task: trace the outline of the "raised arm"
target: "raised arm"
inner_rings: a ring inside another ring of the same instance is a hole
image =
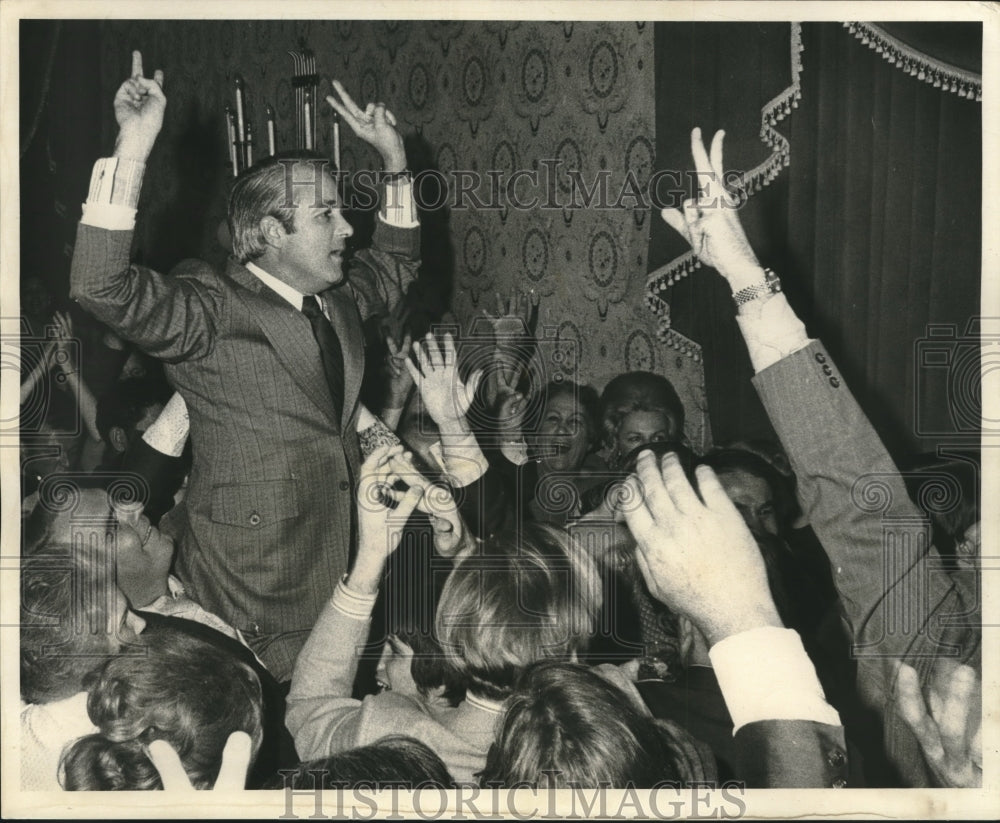
[[[358,551],[349,574],[337,587],[317,621],[297,660],[287,701],[286,725],[293,736],[298,754],[304,760],[319,758],[354,745],[364,709],[361,702],[350,697],[358,665],[358,652],[365,643],[379,586],[388,557],[396,549],[403,525],[423,495],[423,488],[413,484],[391,509],[389,491],[399,479],[413,475],[413,465],[404,457],[402,445],[381,447],[368,457],[362,467],[358,483]]]
[[[371,102],[361,110],[338,80],[331,82],[335,95],[326,96],[327,102],[358,137],[379,152],[383,166],[381,178],[385,181],[372,247],[358,252],[351,261],[346,282],[353,293],[363,321],[375,315],[386,315],[393,310],[416,277],[419,264],[419,221],[409,176],[403,139],[396,127],[396,118],[383,102]],[[362,185],[358,190],[371,190]]]
[[[710,644],[709,654],[733,722],[740,763],[739,777],[754,787],[840,787],[847,781],[843,731],[837,714],[826,702],[819,680],[796,632],[783,627],[769,590],[763,558],[746,524],[709,466],[696,469],[697,489],[688,480],[676,455],[668,453],[660,464],[649,450],[638,457],[637,472],[626,481],[630,502],[622,511],[637,542],[636,562],[652,594],[671,609],[690,618]]]
[[[948,575],[935,567],[936,553],[929,549],[922,515],[909,498],[898,470],[822,344],[809,340],[804,327],[750,248],[734,207],[736,200],[721,186],[723,132],[717,133],[707,154],[698,128],[692,132],[692,154],[700,179],[708,181],[696,199],[686,201],[682,210],[664,210],[663,219],[687,239],[704,264],[714,266],[730,285],[739,308],[737,318],[755,370],[754,383],[797,476],[800,504],[830,559],[836,585],[854,640],[853,652],[859,665],[858,686],[862,699],[883,715],[887,749],[908,782],[918,785],[927,779],[915,739],[897,714],[895,681],[901,659],[912,665],[923,685],[950,674],[945,658],[979,661],[980,632],[976,626],[975,604],[967,603]],[[978,716],[978,705],[968,708]]]
[[[119,87],[113,103],[119,131],[112,157],[97,161],[78,230],[70,278],[70,296],[113,331],[154,356],[169,360],[181,360],[206,353],[211,345],[215,301],[219,298],[209,282],[187,277],[167,277],[131,263],[131,245],[137,204],[147,161],[162,126],[166,106],[162,71],[156,71],[152,79],[144,77],[141,53],[133,52],[132,75]]]

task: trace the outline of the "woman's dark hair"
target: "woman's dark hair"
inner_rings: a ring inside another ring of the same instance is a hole
[[[546,661],[530,666],[518,681],[483,771],[478,774],[481,786],[492,788],[519,786],[566,788],[651,788],[658,785],[704,779],[700,754],[683,734],[639,711],[622,691],[583,665]]]
[[[455,782],[440,757],[425,744],[413,738],[404,736],[388,736],[368,745],[341,752],[326,758],[302,763],[294,770],[282,770],[265,784],[264,789],[339,789],[352,788],[376,791],[392,787],[409,790],[421,788],[452,788]]]
[[[422,529],[405,530],[399,547],[388,560],[382,605],[384,612],[380,614],[386,634],[394,634],[412,648],[411,675],[420,693],[425,696],[444,686],[441,697],[454,707],[465,697],[464,688],[446,667],[444,655],[434,631],[434,618],[441,591],[453,567],[453,560],[439,556],[432,546],[433,537],[425,515],[417,511],[409,525],[422,524]]]
[[[88,715],[100,732],[79,739],[63,753],[59,776],[66,790],[146,790],[163,788],[159,774],[146,753],[149,742],[165,739],[176,751],[194,787],[211,789],[218,775],[223,749],[232,731],[244,731],[251,737],[255,754],[262,740],[262,703],[260,683],[255,673],[246,665],[217,646],[172,628],[159,626],[142,633],[140,654],[120,655],[87,677]]]

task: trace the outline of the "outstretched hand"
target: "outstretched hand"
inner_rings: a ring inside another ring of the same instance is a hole
[[[162,70],[156,70],[151,80],[144,76],[142,57],[140,51],[132,51],[132,74],[119,88],[114,100],[114,108],[119,130],[114,156],[145,162],[161,129],[166,105],[166,98],[162,90],[164,76]]]
[[[636,471],[624,484],[630,498],[619,504],[638,547],[636,561],[651,593],[669,607],[690,617],[713,645],[729,635],[761,626],[782,626],[768,587],[764,561],[753,537],[711,468],[703,465],[696,470],[698,491],[690,484],[676,455],[668,452],[659,465],[651,450],[639,454]]]
[[[959,788],[980,787],[982,783],[982,756],[980,716],[981,696],[976,700],[976,693],[980,688],[980,678],[972,667],[961,665],[931,682],[926,702],[916,670],[902,662],[899,666],[897,679],[898,711],[915,735],[928,765],[943,786]]]
[[[485,308],[481,311],[489,323],[498,344],[513,338],[533,337],[537,328],[539,301],[539,297],[533,289],[525,292],[515,287],[509,296],[505,297],[498,292],[496,296],[496,314],[491,314]]]
[[[252,758],[252,740],[246,732],[238,731],[231,733],[221,755],[221,766],[212,790],[241,790],[245,788],[246,777]],[[148,756],[159,774],[164,791],[192,791],[196,788],[192,784],[176,751],[166,740],[158,739],[148,745]]]
[[[423,342],[414,343],[413,349],[417,364],[408,359],[403,362],[419,389],[424,408],[443,434],[462,434],[468,431],[466,417],[482,375],[482,370],[475,370],[465,382],[459,375],[455,345],[451,333],[446,333],[440,346],[432,333],[428,333]]]
[[[393,173],[405,171],[407,164],[403,140],[396,128],[397,122],[392,112],[387,109],[384,103],[368,103],[364,110],[360,109],[338,80],[332,80],[332,86],[340,100],[329,94],[325,99],[357,136],[378,150],[382,158],[386,172]]]
[[[739,199],[728,191],[724,183],[723,148],[724,130],[717,131],[712,140],[710,154],[706,152],[700,128],[693,128],[691,136],[691,149],[699,184],[698,198],[685,199],[682,210],[665,208],[661,212],[662,219],[685,238],[700,261],[717,269],[729,282],[733,291],[758,283],[764,278],[760,265],[748,241],[738,217]]]

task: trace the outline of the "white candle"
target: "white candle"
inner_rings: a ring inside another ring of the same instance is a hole
[[[238,167],[235,142],[235,135],[232,110],[227,106],[225,110],[230,157],[234,177],[238,175]]]
[[[307,90],[305,97],[304,106],[304,137],[306,149],[312,149],[312,132],[310,94]]]
[[[341,170],[340,159],[340,145],[339,122],[339,118],[335,111],[334,115],[333,130],[333,154],[334,164],[338,172]]]
[[[273,156],[276,152],[275,143],[275,136],[274,113],[273,109],[269,104],[266,108],[267,124],[267,134],[269,155]]]
[[[243,102],[243,94],[242,90],[243,82],[239,76],[236,80],[236,101],[237,133],[242,137],[245,133]]]
[[[245,148],[246,163],[247,167],[253,165],[253,145],[252,124],[247,123],[246,131]]]

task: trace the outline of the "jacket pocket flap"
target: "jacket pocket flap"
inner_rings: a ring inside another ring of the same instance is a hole
[[[298,516],[299,512],[299,498],[295,479],[215,486],[212,493],[212,520],[217,523],[255,528],[261,527]]]

